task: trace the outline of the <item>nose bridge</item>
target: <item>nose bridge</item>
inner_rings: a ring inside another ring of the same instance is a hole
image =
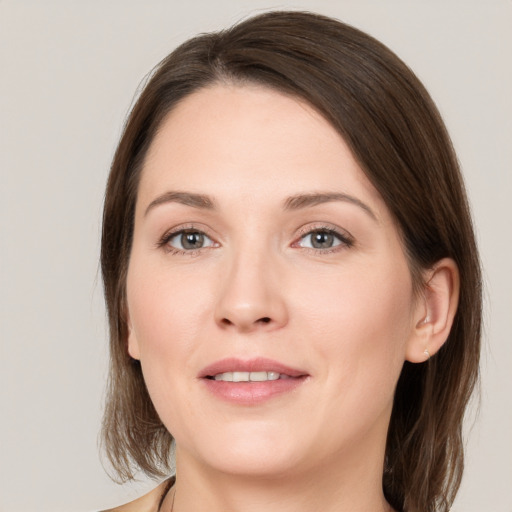
[[[242,245],[233,248],[225,267],[225,273],[221,278],[222,284],[220,288],[215,312],[216,320],[223,328],[229,327],[244,331],[249,331],[257,329],[271,329],[286,324],[288,317],[283,291],[280,286],[277,256],[273,254],[268,245],[256,240],[250,241],[246,240]]]

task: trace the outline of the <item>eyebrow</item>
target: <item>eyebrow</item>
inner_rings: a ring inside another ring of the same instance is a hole
[[[334,202],[338,201],[351,203],[359,207],[369,215],[373,220],[378,221],[377,217],[370,207],[356,197],[347,194],[334,192],[321,192],[317,193],[301,194],[292,196],[286,199],[284,203],[284,209],[288,211],[292,211],[306,208],[330,202]],[[200,209],[215,210],[215,205],[214,200],[207,195],[189,192],[169,191],[155,198],[148,206],[144,215],[146,216],[151,210],[160,205],[173,202]]]
[[[377,216],[369,206],[357,198],[348,194],[333,192],[319,192],[321,193],[301,194],[290,197],[286,200],[284,206],[285,210],[296,210],[310,207],[325,203],[338,201],[351,203],[359,207],[367,213],[373,220],[378,221]]]
[[[146,210],[144,215],[146,216],[151,210],[160,205],[168,203],[177,203],[196,208],[211,210],[215,208],[214,202],[210,197],[206,195],[188,192],[170,191],[159,196],[150,203]]]

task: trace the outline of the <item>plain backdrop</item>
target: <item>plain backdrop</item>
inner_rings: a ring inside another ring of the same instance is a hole
[[[138,85],[152,67],[182,41],[198,33],[223,28],[248,15],[268,9],[289,8],[313,10],[336,17],[366,31],[383,41],[411,66],[429,89],[446,121],[462,165],[475,218],[486,281],[486,328],[482,370],[482,397],[479,417],[466,425],[469,436],[466,474],[453,512],[512,512],[512,377],[512,345],[510,322],[512,315],[512,212],[512,0],[419,1],[319,0],[287,2],[250,1],[64,0],[0,0],[0,288],[1,292],[0,407],[0,510],[4,512],[87,512],[128,501],[155,484],[145,481],[119,487],[110,481],[102,468],[97,447],[107,363],[107,336],[98,260],[103,190],[113,152]]]

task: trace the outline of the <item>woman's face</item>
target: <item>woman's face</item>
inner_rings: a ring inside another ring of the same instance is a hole
[[[421,312],[414,299],[411,276],[397,230],[383,201],[363,173],[341,137],[322,116],[304,102],[260,86],[216,85],[199,91],[183,100],[164,121],[150,148],[141,177],[136,208],[134,237],[127,280],[127,301],[130,333],[127,346],[133,358],[140,359],[147,387],[161,420],[176,439],[179,465],[185,461],[230,473],[282,475],[300,470],[366,461],[381,464],[396,382]]]

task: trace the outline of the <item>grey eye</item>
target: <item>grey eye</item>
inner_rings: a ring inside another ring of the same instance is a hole
[[[198,249],[202,247],[204,242],[204,234],[197,232],[190,232],[188,233],[186,232],[181,234],[181,239],[180,237],[181,244],[184,249]]]
[[[203,233],[199,231],[193,230],[180,231],[182,232],[177,233],[169,239],[168,244],[174,248],[187,251],[188,250],[197,250],[206,247],[212,246],[214,242],[207,236]]]
[[[330,231],[326,230],[315,230],[302,237],[300,244],[301,247],[304,247],[318,249],[329,249],[339,245],[342,243],[341,237]]]

